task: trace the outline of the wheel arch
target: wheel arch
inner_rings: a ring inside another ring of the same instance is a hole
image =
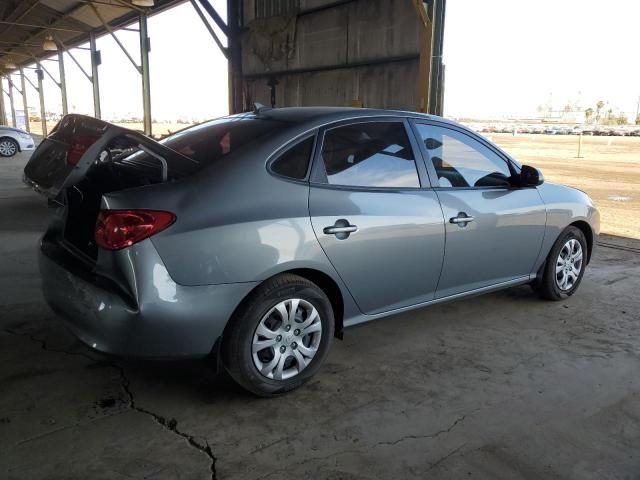
[[[256,284],[244,297],[238,304],[231,315],[222,335],[224,337],[225,333],[236,313],[245,303],[251,296],[262,284],[270,279],[283,274],[294,274],[312,282],[325,292],[331,304],[334,315],[335,327],[334,337],[342,339],[343,333],[344,305],[344,300],[342,292],[339,286],[333,278],[328,274],[317,269],[309,268],[293,268],[280,271],[264,279]]]
[[[570,226],[573,226],[579,229],[584,235],[587,242],[587,264],[589,264],[591,259],[591,255],[593,250],[594,244],[594,234],[592,230],[590,225],[584,220],[578,220],[570,224]]]
[[[281,273],[291,273],[302,277],[314,283],[325,292],[331,303],[334,315],[335,327],[335,337],[342,339],[343,333],[344,305],[344,300],[339,286],[329,275],[319,270],[308,268],[299,268],[286,271]]]

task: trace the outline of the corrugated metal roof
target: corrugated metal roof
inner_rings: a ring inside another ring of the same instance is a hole
[[[44,51],[42,45],[46,36],[51,35],[69,48],[88,42],[91,30],[99,36],[107,32],[93,8],[94,7],[105,22],[114,29],[122,27],[136,20],[141,10],[152,14],[185,1],[186,0],[155,0],[155,7],[144,9],[132,5],[130,0],[1,0],[0,5],[0,72],[8,73],[14,70],[6,68],[5,64],[10,60],[19,67],[34,63],[34,58],[42,59],[54,55],[56,52]]]

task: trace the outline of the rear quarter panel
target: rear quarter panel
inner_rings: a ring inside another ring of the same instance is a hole
[[[198,174],[179,181],[108,194],[103,197],[103,208],[146,208],[172,211],[177,217],[176,223],[151,238],[170,276],[177,284],[191,286],[259,282],[284,271],[303,268],[314,269],[332,277],[342,292],[346,316],[359,314],[350,294],[318,243],[311,225],[308,208],[309,183],[291,181],[274,176],[267,171],[266,162],[270,155],[292,136],[288,134],[262,142],[251,149],[229,154],[224,160],[205,169]]]

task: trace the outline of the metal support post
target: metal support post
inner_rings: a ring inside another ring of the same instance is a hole
[[[150,41],[148,36],[147,23],[147,17],[145,13],[140,13],[139,20],[139,28],[141,63],[142,89],[144,130],[146,135],[152,135],[152,129],[151,104],[150,91],[150,82],[149,61]]]
[[[228,48],[224,46],[213,29],[209,23],[195,0],[190,0],[193,7],[203,23],[205,27],[208,31],[214,40],[218,47],[227,59],[229,58]]]
[[[229,114],[239,113],[244,110],[243,92],[242,65],[240,34],[240,17],[239,2],[232,0],[227,0],[227,13],[228,17],[227,26],[227,42],[229,54],[229,66],[228,70],[229,84]]]
[[[59,47],[58,52],[59,76],[60,79],[59,86],[60,84],[63,115],[68,115],[68,103],[66,85],[66,79],[64,61],[63,49]]]
[[[100,53],[96,47],[96,40],[95,33],[91,32],[90,35],[91,64],[92,74],[93,96],[94,102],[94,114],[96,118],[101,118],[99,83],[98,74],[98,66],[101,62]]]
[[[433,0],[432,17],[431,65],[429,87],[429,99],[428,112],[437,115],[442,115],[443,111],[442,101],[444,71],[442,60],[443,46],[444,24],[446,0]]]
[[[43,136],[47,136],[46,111],[44,97],[43,81],[44,75],[41,64],[38,61],[36,71],[38,82],[38,90],[40,103],[41,117],[42,132]]]
[[[13,83],[10,77],[7,77],[9,89],[9,96],[11,113],[12,121],[12,126],[17,129],[16,120],[16,116],[14,103],[13,84]]]
[[[30,127],[29,116],[28,103],[26,93],[26,88],[24,71],[23,67],[20,67],[21,86],[23,102],[23,106],[25,119],[25,125],[26,131],[30,133]]]
[[[420,19],[419,36],[419,62],[418,79],[416,87],[416,96],[417,100],[416,109],[420,112],[427,112],[429,100],[429,87],[431,63],[432,23],[427,13],[425,1],[421,0],[414,0],[413,2],[416,12]]]
[[[0,125],[7,125],[7,120],[4,101],[4,93],[3,80],[1,76],[0,78]]]

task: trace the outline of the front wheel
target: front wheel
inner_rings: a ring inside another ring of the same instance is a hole
[[[297,275],[283,274],[267,280],[255,290],[239,308],[223,336],[222,351],[224,366],[235,381],[250,392],[262,396],[271,396],[298,388],[315,374],[328,354],[334,332],[334,318],[331,304],[325,293],[313,283]]]
[[[550,300],[561,300],[574,294],[581,282],[585,271],[588,251],[585,237],[581,230],[576,227],[568,226],[560,235],[556,241],[548,257],[540,280],[534,283],[534,287],[542,298]]]
[[[0,138],[0,156],[5,157],[10,157],[16,154],[19,150],[18,143],[14,140],[10,138]]]

